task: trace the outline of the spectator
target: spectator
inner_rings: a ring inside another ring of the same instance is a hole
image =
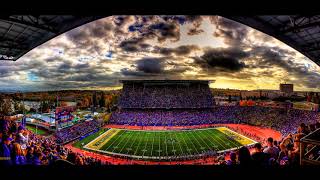
[[[249,149],[246,147],[244,146],[239,149],[239,153],[238,158],[240,163],[238,163],[242,166],[248,166],[252,164],[252,158],[251,158]]]
[[[13,142],[13,164],[16,165],[24,165],[28,162],[26,162],[26,158],[21,148],[21,145],[19,143],[15,142],[14,144]]]
[[[225,163],[228,165],[237,165],[238,163],[237,162],[237,158],[236,153],[232,152],[230,154],[230,160],[229,160]]]
[[[279,155],[277,160],[278,164],[283,165],[288,165],[288,151],[284,144],[282,142],[280,145],[280,150]]]
[[[278,148],[274,146],[273,138],[269,137],[267,140],[267,148],[266,148],[262,151],[267,154],[269,154],[270,157],[276,159],[277,159],[279,154],[279,150]]]
[[[312,132],[316,130],[315,124],[310,124],[308,127],[309,131]]]
[[[309,130],[308,130],[306,125],[303,123],[301,123],[298,129],[298,133],[301,133],[305,135],[309,134]]]
[[[253,164],[259,166],[267,166],[269,158],[268,154],[267,154],[262,151],[262,147],[260,143],[258,143],[254,145],[254,150],[256,151],[252,154]]]
[[[34,157],[34,148],[32,147],[28,147],[27,150],[26,156],[26,160],[27,164],[30,164],[31,165],[33,161]]]
[[[10,144],[13,139],[9,136],[7,135],[3,135],[1,144],[0,145],[0,159],[1,157],[0,161],[1,165],[12,165],[11,153],[11,149]]]
[[[41,161],[42,157],[42,155],[41,150],[40,152],[39,150],[35,152],[33,160],[32,165],[42,165]]]
[[[273,143],[274,147],[277,147],[278,149],[279,151],[280,149],[278,142],[279,141],[274,140]]]
[[[26,150],[28,141],[28,133],[29,132],[25,131],[25,128],[21,126],[19,126],[18,129],[18,133],[16,138],[17,142],[21,145],[21,148],[24,152],[25,154]]]

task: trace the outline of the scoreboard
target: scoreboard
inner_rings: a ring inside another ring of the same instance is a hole
[[[67,106],[65,107],[57,107],[55,111],[55,120],[56,128],[59,129],[65,128],[73,125],[73,121],[74,117],[72,113],[73,112],[75,111],[75,107],[73,106]]]

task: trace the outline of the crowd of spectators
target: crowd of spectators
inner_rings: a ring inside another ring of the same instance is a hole
[[[210,90],[208,84],[200,84],[178,85],[154,85],[132,84],[124,84],[122,93],[119,102],[119,106],[122,108],[209,108],[213,106],[213,98]]]
[[[64,144],[79,138],[80,137],[91,132],[92,131],[96,130],[100,127],[99,123],[95,120],[90,120],[92,121],[86,121],[67,128],[62,129],[56,132],[54,135],[55,138],[57,143],[62,144]]]
[[[101,160],[90,157],[86,157],[81,154],[73,152],[69,149],[59,144],[57,144],[54,138],[36,135],[16,123],[12,121],[7,124],[8,125],[5,129],[0,131],[0,158],[1,156],[0,164],[8,166],[9,165],[47,165],[56,164],[60,162],[64,164],[85,165],[102,165]]]
[[[279,131],[284,135],[288,135],[290,133],[295,133],[296,129],[300,123],[313,124],[320,121],[320,113],[311,111],[293,109],[287,110],[278,108],[254,106],[250,107],[246,106],[217,106],[210,109],[173,109],[169,110],[165,109],[122,109],[112,114],[109,122],[114,124],[146,126],[188,126],[206,124],[229,123],[243,123],[272,128]]]

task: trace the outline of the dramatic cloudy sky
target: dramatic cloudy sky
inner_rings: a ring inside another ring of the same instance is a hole
[[[309,90],[314,91],[320,88],[320,67],[298,52],[279,41],[254,29],[219,16],[111,16],[82,26],[65,33],[34,49],[15,62],[0,62],[0,90],[5,91],[11,90],[30,91],[66,89],[111,89],[120,88],[119,79],[202,79],[217,80],[209,86],[216,88],[259,89],[278,89],[279,83],[294,83],[296,90]]]

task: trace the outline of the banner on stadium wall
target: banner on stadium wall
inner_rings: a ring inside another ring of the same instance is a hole
[[[239,105],[242,106],[255,106],[256,104],[256,102],[252,100],[241,100],[240,102],[239,100]]]
[[[256,104],[259,106],[267,107],[278,108],[290,108],[292,107],[292,103],[290,102],[283,102],[267,101],[262,101]]]
[[[236,106],[237,104],[237,102],[222,101],[221,101],[216,102],[217,105],[222,106]]]
[[[311,102],[294,102],[293,104],[293,108],[296,109],[304,110],[313,111],[318,111],[319,109],[319,105]]]

